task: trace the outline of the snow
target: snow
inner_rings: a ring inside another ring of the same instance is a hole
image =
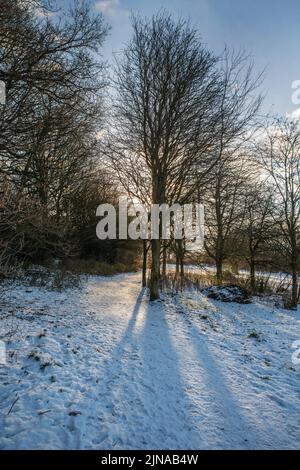
[[[80,287],[59,291],[17,283],[3,283],[0,287],[0,339],[6,342],[7,364],[0,367],[0,449],[280,449],[300,447],[299,411],[300,407],[300,366],[292,363],[292,343],[300,338],[300,314],[274,308],[269,304],[256,301],[247,305],[214,301],[195,291],[165,295],[161,301],[149,303],[147,291],[140,288],[140,274],[124,274],[108,278],[96,277],[84,278]]]
[[[257,268],[256,269],[256,277],[259,278],[263,277],[273,281],[282,282],[280,283],[291,281],[291,275],[286,272],[278,272],[263,271]],[[216,266],[213,264],[198,263],[200,264],[186,264],[184,268],[186,273],[208,273],[212,274],[216,273]],[[238,269],[238,276],[249,277],[250,275],[250,269]],[[177,265],[168,262],[167,266],[168,270],[174,271]],[[226,270],[226,265],[224,266],[225,270]]]
[[[248,292],[244,289],[239,286],[235,285],[227,285],[223,286],[213,285],[201,291],[203,294],[212,299],[219,300],[226,302],[251,303]]]

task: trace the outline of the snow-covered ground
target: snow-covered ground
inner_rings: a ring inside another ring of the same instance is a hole
[[[0,367],[0,449],[249,449],[300,448],[300,366],[293,365],[291,343],[300,338],[300,319],[295,313],[276,309],[266,304],[227,304],[210,300],[195,292],[166,296],[163,300],[149,304],[146,291],[140,289],[140,274],[127,274],[108,278],[92,277],[84,279],[82,287],[61,292],[17,284],[0,286],[0,338],[7,343],[7,364]]]
[[[291,274],[284,272],[273,272],[263,271],[256,269],[256,279],[265,278],[279,286],[286,285],[291,282]],[[185,274],[191,273],[192,274],[197,273],[201,274],[206,273],[212,274],[216,273],[216,268],[214,265],[204,264],[198,264],[200,265],[192,264],[185,264]],[[239,269],[238,274],[239,277],[243,277],[245,278],[250,276],[250,271],[246,269]],[[168,270],[175,271],[175,264],[171,264],[167,264]]]

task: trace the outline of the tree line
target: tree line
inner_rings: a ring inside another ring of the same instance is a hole
[[[153,204],[183,204],[201,202],[205,209],[205,257],[215,264],[217,282],[222,283],[225,264],[249,266],[251,291],[256,292],[256,270],[263,267],[283,270],[291,274],[292,286],[289,306],[295,309],[298,301],[300,191],[299,170],[300,128],[296,119],[262,117],[261,74],[255,72],[254,65],[246,54],[225,49],[219,56],[211,51],[190,22],[182,19],[176,20],[166,12],[161,12],[148,19],[132,15],[132,38],[117,57],[113,70],[107,70],[100,52],[109,29],[102,16],[95,13],[88,1],[74,2],[68,16],[54,11],[50,4],[37,1],[20,2],[1,0],[0,19],[0,80],[6,84],[6,103],[0,107],[0,180],[0,263],[2,271],[16,259],[39,260],[46,256],[69,257],[102,257],[113,263],[119,253],[129,248],[142,261],[144,286],[148,264],[150,300],[158,299],[161,279],[166,275],[168,258],[174,256],[177,276],[184,276],[184,266],[188,256],[185,239],[179,240],[158,238],[129,245],[116,241],[98,241],[95,235],[97,206],[103,202],[117,205],[118,195],[125,194],[149,207]]]

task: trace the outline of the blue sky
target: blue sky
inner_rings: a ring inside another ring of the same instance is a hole
[[[265,78],[262,91],[267,94],[264,105],[264,110],[282,114],[293,111],[296,107],[291,100],[292,91],[291,86],[293,80],[300,80],[300,4],[299,0],[93,0],[96,9],[102,12],[113,28],[105,46],[105,57],[110,60],[113,53],[120,52],[130,37],[130,11],[139,12],[147,17],[161,9],[166,9],[176,17],[181,16],[190,18],[195,27],[199,30],[204,41],[210,49],[218,53],[223,49],[225,44],[233,49],[243,49],[252,57],[258,71],[265,69]],[[59,0],[59,4],[67,4],[70,0]]]

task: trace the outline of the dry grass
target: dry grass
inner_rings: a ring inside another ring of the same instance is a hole
[[[115,274],[128,272],[137,271],[138,268],[135,264],[131,265],[127,265],[120,263],[110,264],[106,262],[93,259],[70,259],[65,262],[66,269],[75,274],[86,274],[93,275],[110,276]]]

